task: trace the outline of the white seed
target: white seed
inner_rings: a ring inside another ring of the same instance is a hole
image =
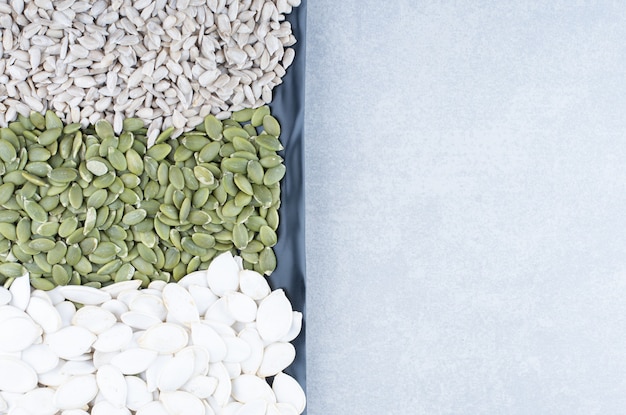
[[[0,356],[0,390],[8,392],[23,393],[27,392],[35,388],[38,380],[37,375],[33,369],[33,368],[16,358],[5,356]]]
[[[78,409],[84,406],[96,396],[98,391],[96,380],[94,375],[85,375],[81,376],[76,376],[64,383],[56,390],[54,397],[54,403],[57,408],[62,409]]]

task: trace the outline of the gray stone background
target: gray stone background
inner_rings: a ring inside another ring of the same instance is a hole
[[[308,2],[306,101],[307,349],[308,415],[392,414],[625,414],[626,408],[626,4],[614,1],[510,1],[312,0]]]

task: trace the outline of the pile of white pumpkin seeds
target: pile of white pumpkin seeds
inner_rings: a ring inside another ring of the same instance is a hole
[[[306,400],[299,383],[285,372],[296,357],[291,343],[298,335],[303,320],[280,288],[272,292],[265,278],[275,270],[282,180],[287,170],[283,164],[280,123],[270,110],[273,93],[295,58],[295,38],[286,17],[301,0],[0,0],[0,285],[0,370],[0,414],[98,415],[103,414],[239,414],[290,415],[303,413]]]

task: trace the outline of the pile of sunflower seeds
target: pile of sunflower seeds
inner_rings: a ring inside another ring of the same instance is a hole
[[[123,133],[118,136],[106,120],[99,120],[93,128],[81,129],[79,124],[64,125],[51,110],[44,116],[36,112],[0,129],[0,283],[8,283],[27,272],[34,288],[49,290],[58,285],[88,285],[96,288],[135,278],[145,287],[153,280],[178,280],[187,273],[206,267],[219,252],[240,252],[245,267],[268,275],[276,268],[276,258],[272,248],[276,244],[280,202],[280,182],[286,171],[278,152],[282,147],[279,140],[280,126],[267,106],[235,112],[233,118],[221,121],[211,114],[193,131],[184,133],[178,140],[169,140],[173,127],[161,133],[148,149],[142,121],[133,117],[123,120]]]
[[[67,123],[94,124],[103,117],[111,123],[118,134],[122,131],[124,118],[137,117],[149,122],[148,137],[151,144],[161,130],[174,126],[173,138],[199,125],[206,115],[212,114],[221,119],[229,118],[231,112],[246,108],[255,108],[272,101],[272,89],[281,82],[287,68],[294,60],[294,50],[290,48],[296,41],[285,15],[300,4],[299,0],[76,0],[0,0],[0,126],[5,126],[19,115],[28,116],[31,110],[42,113],[47,109],[53,110]]]

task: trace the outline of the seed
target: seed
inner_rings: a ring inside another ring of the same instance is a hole
[[[135,209],[125,214],[122,218],[122,223],[129,226],[135,225],[139,223],[145,219],[147,215],[147,212],[143,209]]]
[[[88,197],[87,202],[87,207],[92,207],[96,209],[97,209],[104,205],[104,201],[105,202],[108,195],[108,194],[107,190],[103,189],[97,189],[92,195]],[[103,177],[105,176],[100,176]]]
[[[121,265],[119,269],[116,271],[114,279],[115,282],[127,281],[132,279],[135,273],[135,268],[130,263],[126,263],[126,264]]]
[[[127,167],[130,172],[138,176],[142,175],[144,168],[143,161],[139,155],[135,150],[131,148],[126,153]]]
[[[279,137],[280,135],[280,126],[278,122],[273,116],[268,114],[263,117],[263,127],[265,131],[266,132],[271,135],[275,137]]]
[[[26,273],[26,269],[21,265],[17,263],[4,263],[0,265],[0,273],[7,278],[16,278],[21,276]]]
[[[245,174],[247,171],[248,160],[242,158],[238,158],[226,158],[222,160],[222,168],[233,173],[240,173]]]
[[[36,251],[47,252],[51,250],[55,247],[55,242],[53,241],[54,240],[41,238],[42,239],[37,239],[33,240],[28,243],[29,248]]]
[[[58,127],[59,128],[50,128],[40,134],[36,139],[39,144],[43,146],[47,146],[55,142],[61,136],[62,132],[62,128]]]
[[[31,200],[24,200],[24,209],[31,219],[38,222],[46,222],[48,215],[42,207],[37,203]]]
[[[63,167],[59,167],[51,170],[48,174],[48,177],[52,180],[59,182],[66,183],[74,181],[78,177],[78,173],[75,169]]]
[[[156,144],[147,150],[147,155],[151,157],[157,161],[161,161],[165,159],[170,153],[172,149],[171,145],[164,143],[159,143],[161,144]]]
[[[278,183],[285,175],[286,171],[286,167],[282,164],[275,167],[268,169],[265,173],[263,180],[263,185],[269,186]]]
[[[135,132],[143,128],[144,126],[144,121],[138,118],[126,118],[123,122],[123,130],[129,132]]]
[[[209,137],[215,140],[219,140],[221,136],[223,128],[222,123],[216,118],[212,115],[207,115],[204,120],[204,126],[205,130]]]
[[[4,139],[0,139],[0,159],[7,163],[15,161],[17,157],[16,149],[8,140]]]
[[[99,157],[95,157],[86,161],[86,167],[88,171],[97,176],[101,176],[105,174],[109,171],[108,164],[105,160]]]
[[[259,253],[259,258],[258,267],[260,270],[260,272],[266,275],[270,275],[276,268],[276,257],[274,251],[269,246]]]
[[[265,116],[270,114],[270,110],[268,106],[261,106],[255,110],[251,118],[251,124],[256,127],[260,126],[264,123],[263,122]]]
[[[57,241],[54,248],[47,252],[46,260],[50,265],[58,264],[66,257],[67,251],[67,247],[62,241]]]
[[[113,138],[115,134],[114,133],[113,128],[110,123],[105,120],[98,120],[95,124],[95,130],[97,135],[102,139]]]
[[[175,187],[173,188],[180,190],[184,189],[185,185],[184,177],[182,172],[180,168],[176,166],[170,166],[169,169],[169,179],[170,183]]]
[[[52,277],[54,281],[57,285],[62,285],[60,286],[66,285],[69,283],[71,276],[66,270],[63,266],[56,264],[52,266]]]
[[[263,134],[256,137],[255,141],[259,146],[268,150],[275,151],[279,151],[283,149],[282,145],[281,145],[279,140],[275,137],[267,134]]]

